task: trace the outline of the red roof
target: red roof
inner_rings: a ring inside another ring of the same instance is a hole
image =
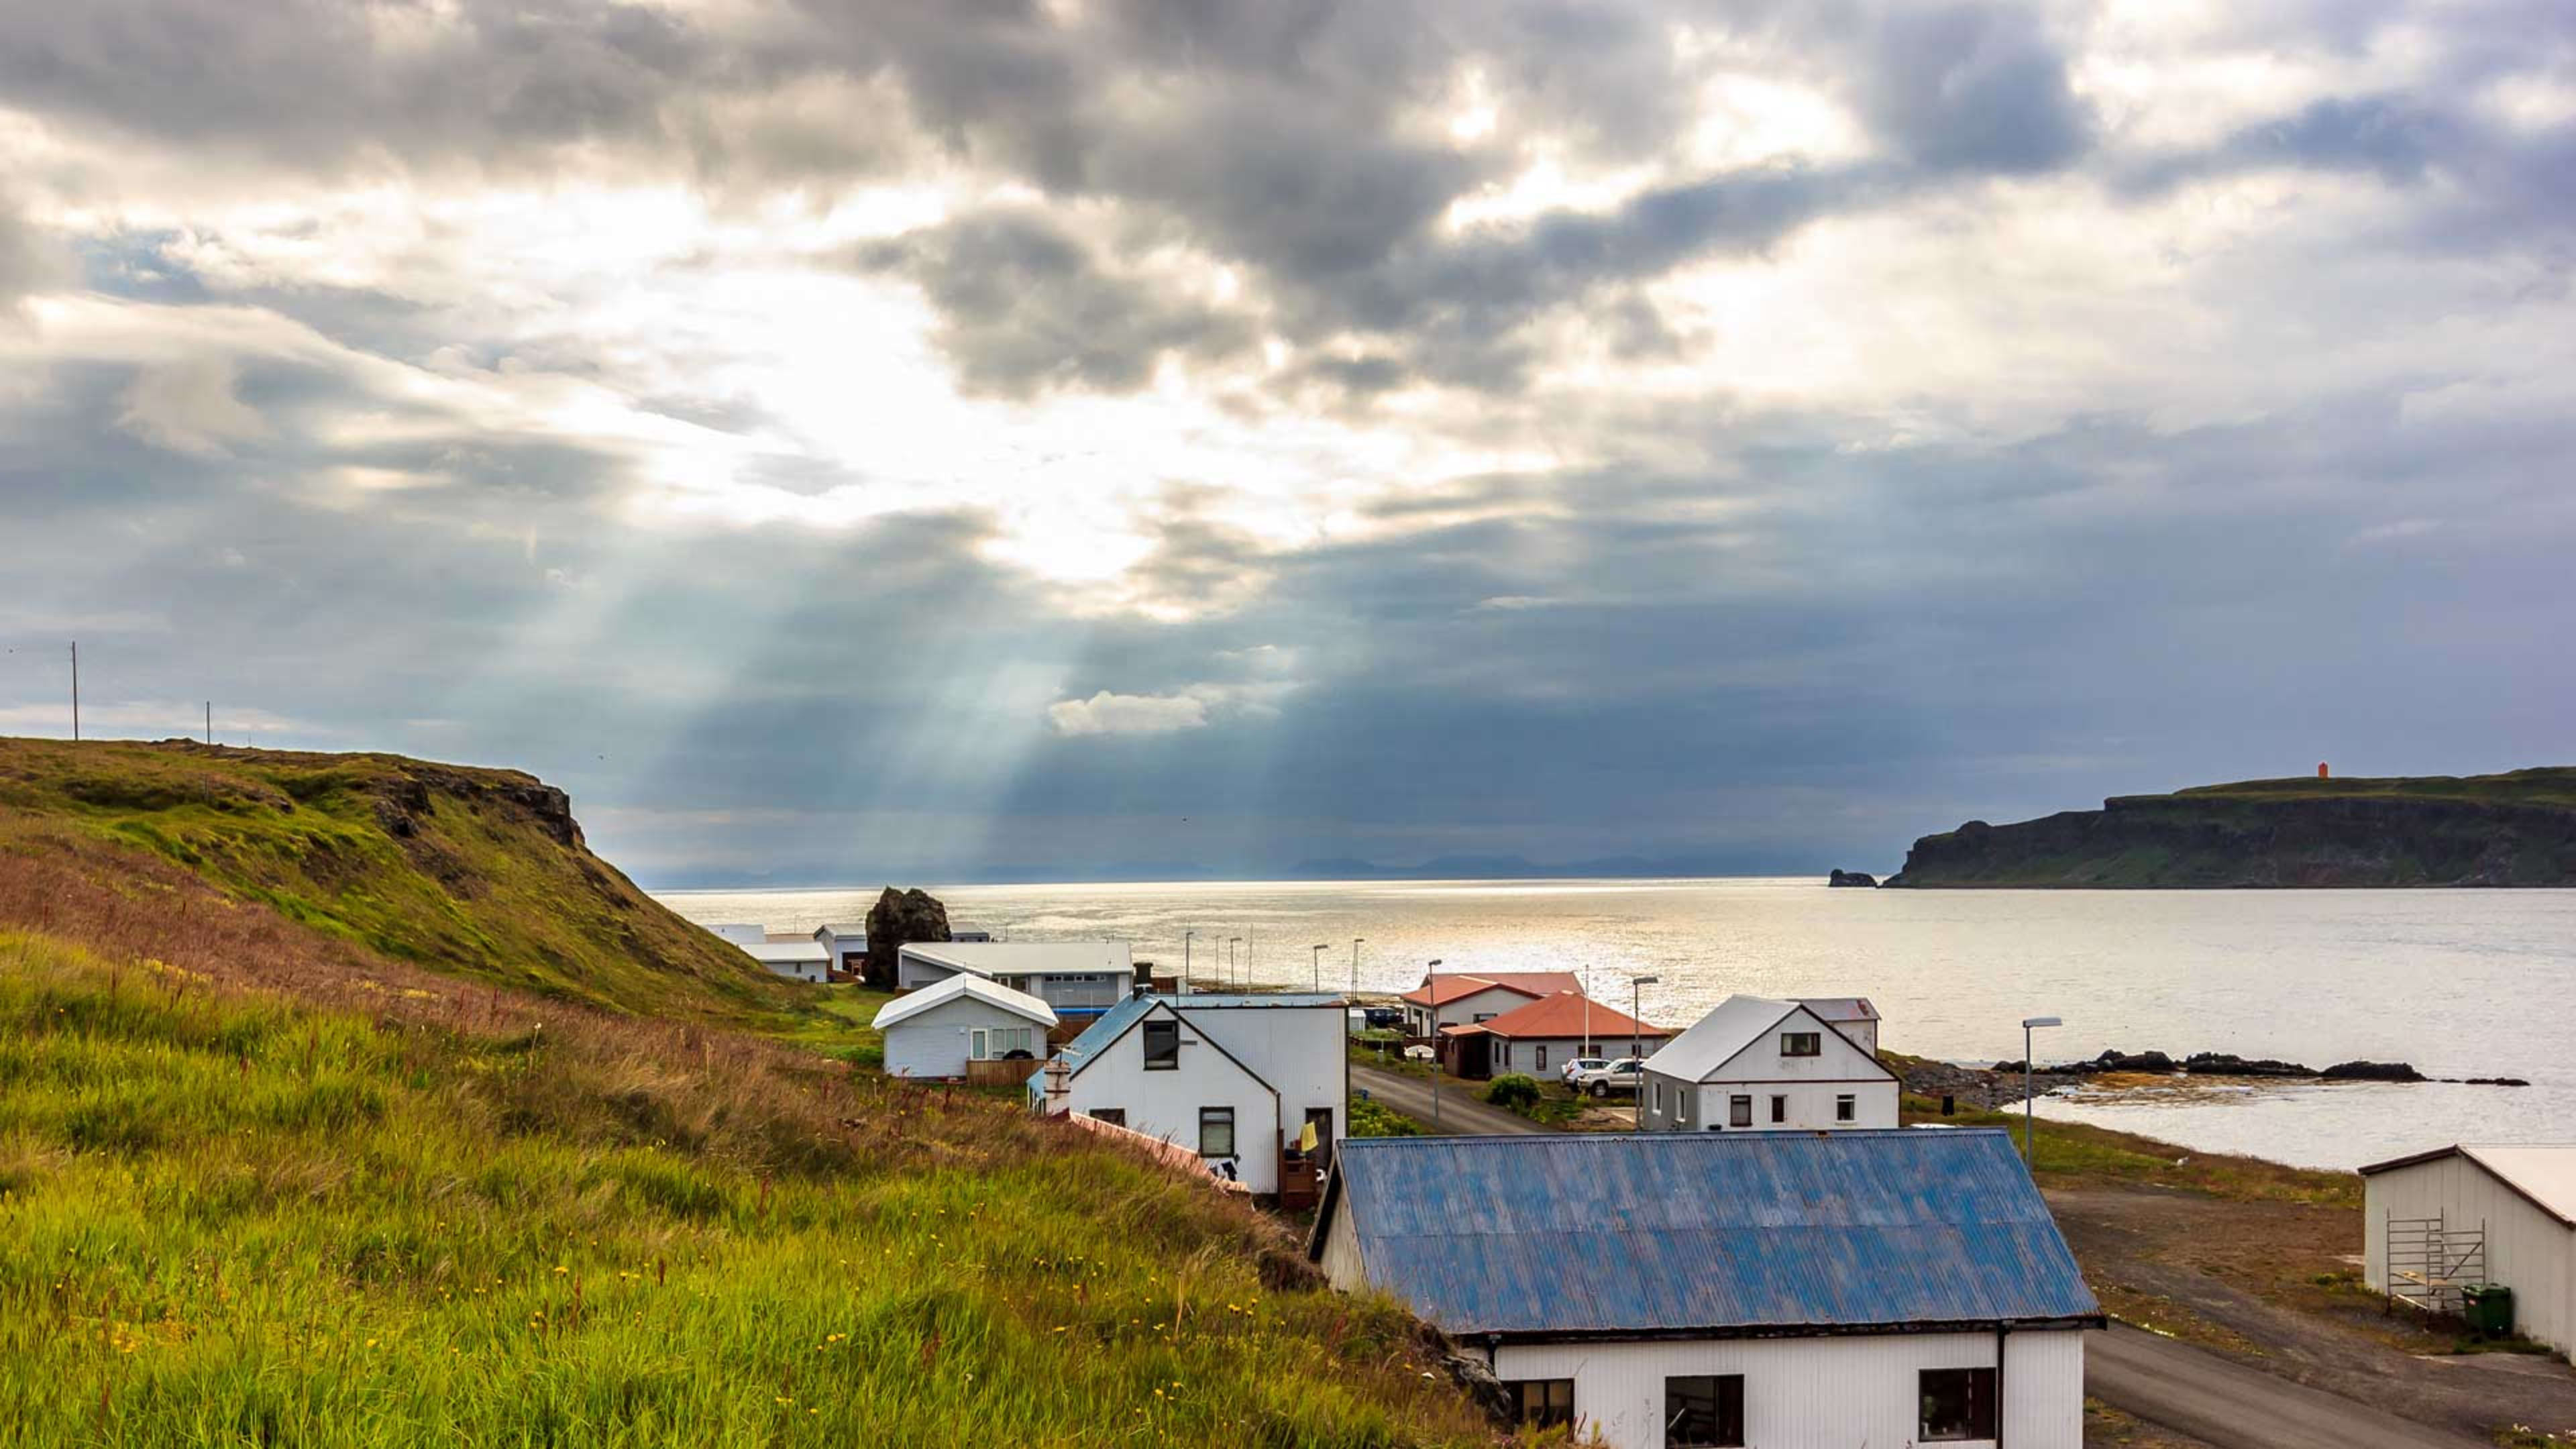
[[[1482,1028],[1493,1035],[1521,1039],[1602,1040],[1631,1037],[1661,1039],[1672,1035],[1666,1029],[1638,1022],[1627,1014],[1599,1002],[1587,1002],[1580,992],[1563,991],[1483,1022]]]
[[[1513,972],[1431,974],[1423,986],[1403,995],[1402,1000],[1419,1005],[1436,1006],[1498,987],[1532,998],[1541,998],[1556,992],[1579,992],[1582,986],[1574,973],[1561,971]]]

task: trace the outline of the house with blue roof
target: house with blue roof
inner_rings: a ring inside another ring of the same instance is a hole
[[[1080,1113],[1197,1150],[1212,1172],[1233,1176],[1255,1194],[1305,1202],[1316,1189],[1315,1174],[1345,1133],[1348,1095],[1345,1000],[1329,993],[1161,996],[1140,988],[1101,1014],[1029,1080],[1030,1103],[1045,1114]]]
[[[1955,1444],[2020,1449],[2078,1449],[2082,1442],[2083,1334],[2104,1316],[2004,1131],[1904,1129],[1823,1133],[1653,1133],[1361,1139],[1343,1144],[1326,1187],[1308,1250],[1337,1288],[1388,1293],[1489,1363],[1528,1422],[1571,1424],[1617,1449]]]

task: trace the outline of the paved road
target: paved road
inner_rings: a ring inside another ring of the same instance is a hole
[[[1552,1130],[1517,1114],[1482,1104],[1471,1097],[1472,1086],[1445,1077],[1439,1086],[1440,1112],[1436,1130],[1455,1135],[1544,1133]],[[1427,1079],[1356,1066],[1350,1070],[1351,1086],[1392,1108],[1427,1125],[1434,1124],[1431,1088]]]
[[[2107,1332],[2087,1335],[2086,1388],[2090,1395],[2136,1416],[2225,1449],[2478,1449],[2480,1441],[2452,1435],[2231,1361],[2200,1349],[2117,1323]]]
[[[2125,1325],[2115,1325],[2109,1332],[2088,1334],[2086,1392],[2133,1415],[2224,1449],[2480,1449],[2478,1441],[2451,1435]],[[1441,1090],[1441,1127],[1450,1133],[1541,1133],[1552,1129],[1470,1099],[1465,1085],[1444,1080]],[[1352,1066],[1351,1085],[1418,1121],[1432,1122],[1431,1092],[1425,1079]]]

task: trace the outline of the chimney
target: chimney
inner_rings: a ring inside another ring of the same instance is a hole
[[[1049,1058],[1043,1069],[1044,1080],[1045,1115],[1062,1115],[1065,1110],[1065,1101],[1069,1094],[1069,1079],[1071,1068],[1062,1055]]]

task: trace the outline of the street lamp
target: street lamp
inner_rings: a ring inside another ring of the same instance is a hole
[[[1320,993],[1320,953],[1328,947],[1329,943],[1314,944],[1310,949],[1310,966],[1312,973],[1314,991]]]
[[[1234,948],[1242,941],[1243,937],[1230,937],[1228,941],[1226,976],[1226,984],[1230,989],[1234,983],[1235,971],[1234,963],[1236,955]]]
[[[1426,975],[1427,993],[1430,999],[1429,1014],[1429,1034],[1431,1041],[1431,1094],[1435,1127],[1442,1126],[1441,1108],[1438,1084],[1440,1069],[1439,1007],[1440,1001],[1436,984],[1436,974],[1443,961],[1438,957],[1427,962]]]
[[[1184,935],[1184,967],[1179,984],[1179,994],[1184,996],[1188,995],[1191,957],[1191,944],[1195,934],[1195,930],[1185,930]]]
[[[1659,975],[1650,975],[1631,976],[1632,994],[1632,1058],[1642,1058],[1639,1008],[1640,988],[1646,984],[1659,984]],[[1642,1092],[1642,1072],[1639,1085]]]
[[[2032,1035],[2033,1029],[2059,1027],[2063,1025],[2062,1019],[2055,1016],[2039,1016],[2024,1019],[2021,1024],[2025,1032],[2025,1158],[2026,1170],[2033,1164],[2033,1142],[2035,1111],[2032,1088],[2033,1082]]]
[[[1351,983],[1350,987],[1351,993],[1355,997],[1359,990],[1358,976],[1359,948],[1365,938],[1353,938],[1352,947]]]

